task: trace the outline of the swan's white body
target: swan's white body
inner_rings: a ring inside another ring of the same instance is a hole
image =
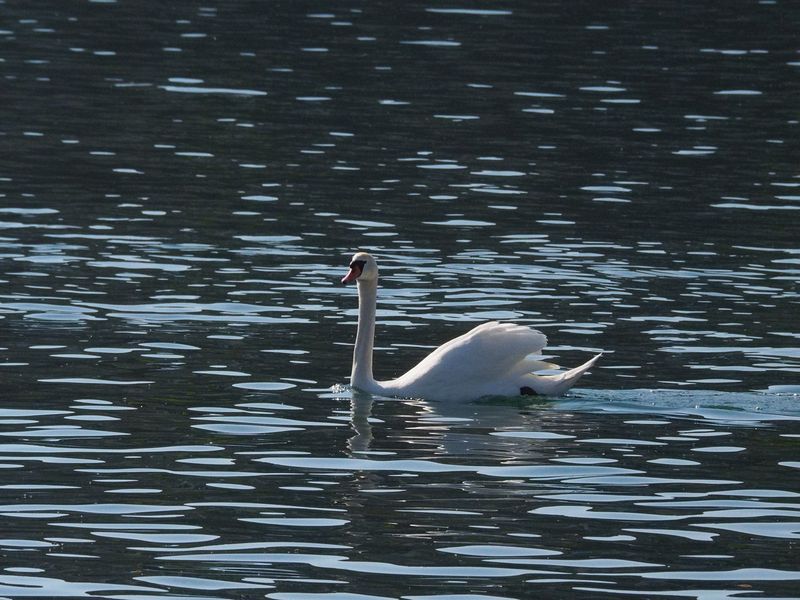
[[[366,253],[358,253],[352,259],[349,273],[342,279],[342,283],[357,282],[359,305],[358,325],[351,376],[351,387],[372,394],[397,397],[414,397],[437,401],[472,400],[487,396],[515,396],[530,394],[557,396],[569,390],[586,371],[596,362],[600,354],[578,367],[555,375],[535,375],[533,371],[556,368],[554,365],[537,360],[547,342],[546,335],[524,326],[507,323],[489,322],[477,326],[468,332],[447,342],[433,351],[412,369],[396,379],[378,382],[373,378],[372,362],[375,324],[378,270],[374,258]]]

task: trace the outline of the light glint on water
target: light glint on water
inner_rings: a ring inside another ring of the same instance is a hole
[[[8,117],[0,131],[0,464],[1,596],[223,597],[232,593],[286,600],[329,597],[494,598],[636,596],[794,596],[800,574],[794,559],[800,512],[796,490],[800,376],[798,345],[798,157],[795,6],[764,2],[736,8],[736,19],[715,6],[643,6],[634,11],[599,5],[513,2],[479,7],[376,3],[353,7],[254,3],[199,7],[180,1],[147,13],[134,3],[94,0],[88,3],[7,3],[0,33],[0,68]],[[571,365],[600,350],[605,355],[578,389],[562,399],[518,398],[447,404],[361,396],[347,387],[357,311],[354,292],[336,284],[355,249],[367,249],[381,260],[375,375],[396,377],[438,345],[486,319],[510,320],[538,328],[549,337],[548,358]]]

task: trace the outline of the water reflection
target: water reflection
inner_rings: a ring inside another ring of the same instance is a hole
[[[254,584],[276,590],[299,578],[319,594],[334,582],[379,591],[386,572],[406,577],[427,589],[461,589],[462,584],[441,580],[456,578],[476,591],[501,582],[512,595],[535,583],[566,589],[616,590],[621,578],[666,581],[682,586],[695,579],[764,582],[796,581],[799,575],[790,562],[772,561],[769,568],[755,567],[752,553],[737,551],[730,535],[788,543],[798,537],[799,494],[763,477],[766,464],[781,457],[772,440],[791,440],[798,413],[768,414],[746,405],[764,395],[731,396],[729,408],[696,406],[714,400],[703,394],[658,392],[666,408],[643,402],[642,395],[587,391],[555,403],[428,404],[420,401],[380,400],[342,390],[320,397],[301,392],[246,392],[271,395],[230,406],[189,406],[190,413],[173,421],[187,429],[207,431],[213,444],[103,447],[79,446],[56,430],[45,445],[34,443],[37,436],[0,447],[5,468],[21,469],[23,461],[41,460],[53,477],[72,485],[3,486],[6,492],[22,488],[46,501],[2,504],[0,513],[15,531],[14,522],[46,521],[43,537],[19,535],[0,540],[0,548],[45,552],[49,557],[97,558],[118,542],[159,562],[181,564],[182,577],[142,576],[135,580],[176,589],[246,589]],[[8,411],[5,419],[28,420],[32,432],[84,406],[78,401],[71,410]],[[26,576],[8,580],[6,594],[19,595],[22,586],[39,585],[51,595],[59,580]],[[88,487],[131,499],[125,502],[76,502]],[[399,546],[394,559],[363,560],[389,539]],[[324,439],[341,450],[311,443],[304,433],[339,432]],[[694,556],[714,556],[712,568],[690,569]],[[210,576],[219,565],[237,565],[224,577]],[[109,411],[114,406],[96,400],[85,405]],[[252,417],[267,425],[248,430]],[[376,516],[384,526],[376,536]],[[327,531],[338,531],[333,545]],[[710,476],[728,471],[726,479]],[[176,430],[169,437],[187,437]]]
[[[796,7],[768,1],[736,8],[734,16],[712,5],[615,7],[551,2],[440,6],[417,2],[350,5],[176,2],[145,14],[136,3],[99,1],[4,3],[0,58],[8,118],[0,130],[0,423],[2,597],[222,598],[496,598],[633,596],[715,598],[796,595],[800,504],[792,482],[798,470],[798,235],[791,219],[798,209]],[[557,402],[502,400],[457,405],[363,397],[345,388],[356,314],[354,292],[335,285],[339,265],[359,247],[379,255],[383,271],[377,335],[380,377],[396,376],[436,346],[484,320],[507,319],[532,325],[561,344],[548,349],[564,365],[602,349],[605,359],[584,388]]]

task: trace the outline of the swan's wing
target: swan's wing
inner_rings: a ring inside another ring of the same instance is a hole
[[[489,322],[479,325],[468,332],[440,346],[409,371],[396,380],[385,383],[417,393],[425,392],[427,388],[436,389],[441,386],[452,385],[455,381],[459,387],[472,385],[477,386],[522,374],[529,371],[532,361],[524,360],[530,355],[540,353],[547,343],[546,335],[524,326],[507,323]],[[534,368],[541,368],[534,364]]]

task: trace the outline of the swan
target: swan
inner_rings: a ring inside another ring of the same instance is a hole
[[[378,269],[375,259],[367,252],[358,252],[352,257],[347,274],[340,280],[344,285],[356,281],[359,302],[357,329],[350,382],[352,388],[369,394],[394,397],[412,397],[435,401],[470,401],[486,396],[561,395],[571,388],[584,373],[592,367],[602,354],[597,355],[580,366],[555,375],[535,375],[533,371],[558,367],[536,359],[546,345],[547,337],[540,332],[524,326],[509,323],[491,322],[484,323],[436,348],[417,365],[396,379],[377,382],[373,376],[373,349],[375,328]]]

